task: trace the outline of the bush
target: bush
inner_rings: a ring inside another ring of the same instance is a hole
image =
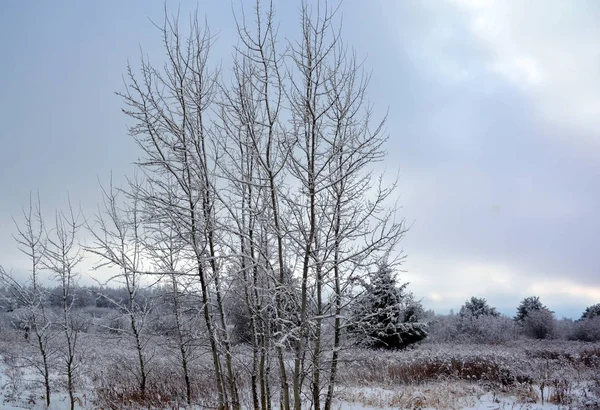
[[[591,319],[587,319],[578,321],[574,324],[572,333],[569,338],[572,340],[575,340],[589,342],[596,342],[600,341],[600,316],[596,316]]]
[[[458,323],[459,317],[453,313],[448,315],[435,315],[433,319],[430,323],[430,332],[427,341],[437,343],[453,342],[458,340],[460,335]]]
[[[554,334],[556,339],[565,340],[572,340],[572,336],[574,332],[574,321],[570,318],[563,317],[562,319],[555,321],[555,329]]]
[[[509,318],[504,316],[485,316],[475,317],[468,315],[441,315],[435,317],[432,323],[429,340],[435,342],[459,342],[489,344],[493,344],[504,343],[514,339],[517,333],[518,328],[515,322]]]
[[[501,316],[496,316],[484,315],[477,317],[471,317],[465,316],[459,321],[460,331],[466,341],[477,343],[483,343],[494,344],[506,342],[514,339],[517,332],[517,328],[513,320],[507,317]]]
[[[115,360],[109,362],[104,365],[105,371],[96,372],[92,377],[94,388],[94,404],[100,408],[127,409],[152,408],[152,409],[181,408],[186,405],[186,396],[185,385],[182,381],[183,375],[180,368],[176,363],[176,359],[167,355],[156,361],[148,377],[145,397],[141,396],[138,379],[132,370],[134,358]],[[216,409],[210,398],[214,396],[214,383],[207,374],[206,370],[192,364],[191,381],[194,388],[192,396],[192,402],[202,405],[202,409],[207,404]]]
[[[553,313],[545,308],[540,310],[535,310],[528,313],[523,320],[522,323],[523,335],[537,339],[546,339],[554,337],[555,333],[555,319]]]

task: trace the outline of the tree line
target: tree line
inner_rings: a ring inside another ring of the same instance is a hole
[[[495,307],[489,305],[485,298],[472,297],[463,304],[457,314],[443,315],[437,315],[430,323],[430,334],[432,340],[439,341],[490,343],[500,343],[525,337],[537,339],[558,339],[591,342],[600,341],[600,304],[591,305],[585,309],[580,318],[574,320],[567,318],[557,319],[553,311],[543,304],[538,296],[531,296],[523,299],[516,308],[516,314],[513,318],[500,314]]]

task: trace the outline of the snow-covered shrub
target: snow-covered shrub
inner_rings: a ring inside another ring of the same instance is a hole
[[[506,342],[514,339],[517,332],[517,327],[514,321],[505,316],[483,315],[474,317],[465,315],[461,317],[458,323],[459,327],[459,333],[463,340],[474,343],[487,343],[494,344]]]
[[[169,355],[163,354],[160,358],[154,361],[152,371],[148,376],[145,396],[141,396],[139,388],[139,382],[133,369],[135,358],[122,356],[115,360],[108,361],[101,369],[96,369],[94,376],[94,403],[101,408],[137,409],[141,408],[180,408],[186,405],[186,393],[181,369],[177,364],[176,358]],[[194,364],[190,364],[192,372],[190,372],[194,388],[192,399],[194,403],[205,404],[214,396],[214,383],[208,375],[206,369]]]
[[[252,340],[252,315],[245,300],[247,295],[244,286],[245,284],[243,280],[238,278],[232,281],[229,288],[229,292],[225,295],[224,302],[225,310],[229,326],[231,326],[230,332],[233,343],[241,343],[250,344]]]
[[[425,344],[413,349],[394,352],[381,352],[376,355],[354,351],[350,353],[352,358],[343,369],[342,379],[348,384],[363,384],[411,385],[446,380],[461,380],[473,382],[484,382],[489,385],[504,386],[510,386],[522,383],[532,383],[532,371],[527,358],[512,349],[496,348],[490,350],[479,345],[454,344]]]
[[[518,332],[518,327],[514,321],[504,316],[494,316],[484,315],[476,317],[467,314],[461,315],[452,315],[437,315],[431,322],[428,341],[440,343],[447,342],[474,343],[488,343],[492,344],[503,343],[515,339]]]
[[[350,334],[354,339],[357,345],[379,348],[393,349],[402,348],[422,340],[428,336],[428,326],[425,320],[425,312],[420,302],[414,299],[413,295],[406,291],[407,283],[397,286],[393,272],[388,266],[383,265],[372,275],[370,283],[363,282],[364,292],[356,298],[351,308],[351,319],[348,328]]]
[[[12,317],[11,319],[10,313],[4,312],[0,312],[0,332],[7,331],[13,328]]]
[[[588,342],[596,342],[600,341],[600,316],[596,316],[590,319],[580,320],[574,323],[572,332],[570,336],[570,340],[576,340]]]
[[[460,334],[458,322],[459,322],[459,316],[452,313],[447,315],[435,315],[429,323],[429,332],[427,342],[440,343],[453,342],[459,340]]]
[[[95,328],[95,332],[100,333],[105,333],[118,334],[126,329],[128,324],[127,319],[114,310],[112,310],[106,314],[99,317],[95,317],[91,318],[93,324]]]
[[[555,328],[554,335],[556,339],[565,340],[572,340],[572,336],[574,331],[574,321],[570,318],[563,317],[562,319],[555,321]]]
[[[546,339],[554,337],[555,333],[555,319],[553,313],[547,309],[532,310],[525,316],[521,323],[523,334],[529,337],[539,339]]]

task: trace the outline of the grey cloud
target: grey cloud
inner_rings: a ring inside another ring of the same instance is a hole
[[[365,68],[373,71],[369,96],[380,116],[389,108],[389,157],[381,167],[400,170],[400,201],[403,215],[414,224],[403,244],[408,255],[406,275],[433,307],[456,308],[473,292],[479,292],[504,310],[517,303],[525,290],[515,284],[521,274],[522,283],[532,284],[564,279],[581,286],[600,288],[597,235],[600,230],[600,192],[595,188],[600,175],[599,146],[586,143],[598,137],[598,128],[578,127],[569,116],[553,118],[539,94],[494,68],[494,63],[513,56],[502,47],[504,39],[478,36],[473,30],[473,12],[448,2],[349,1],[342,4],[345,42],[366,58]],[[122,88],[121,78],[129,58],[135,65],[141,45],[154,60],[162,57],[157,34],[146,17],[160,21],[163,5],[150,7],[142,1],[122,5],[121,1],[65,9],[57,6],[22,15],[22,10],[8,10],[0,20],[14,34],[0,37],[0,44],[11,64],[0,66],[0,111],[5,125],[1,131],[0,182],[6,193],[0,199],[2,264],[18,260],[12,248],[10,215],[17,214],[31,191],[39,188],[48,212],[65,203],[67,190],[86,210],[93,211],[98,198],[96,179],[127,173],[138,152],[126,132],[126,120],[120,112],[121,101],[112,94]],[[206,13],[219,40],[214,56],[226,64],[235,37],[229,7],[201,1],[200,13]],[[572,94],[563,87],[549,88],[548,98],[555,102],[564,93],[565,105],[599,97],[593,83],[584,94],[579,80]],[[567,295],[549,297],[558,313],[580,311],[588,301]],[[276,3],[282,21],[281,34],[291,35],[296,18],[294,5]],[[586,10],[572,11],[562,31],[578,33],[591,23],[589,18],[574,18]],[[561,38],[560,51],[577,47],[577,36]],[[584,51],[597,46],[597,40],[586,38]],[[544,54],[534,54],[535,61],[552,61]],[[182,14],[194,9],[195,3],[182,6]],[[443,294],[442,303],[430,298],[433,293]],[[562,6],[560,2],[540,18]],[[36,31],[25,25],[24,15]],[[562,79],[560,71],[549,73]],[[494,282],[505,278],[505,286]],[[471,271],[481,266],[482,274]]]

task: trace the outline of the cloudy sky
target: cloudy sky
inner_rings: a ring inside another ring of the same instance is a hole
[[[600,302],[600,29],[600,1],[512,1],[458,0],[421,2],[345,0],[342,5],[343,35],[373,73],[369,96],[380,115],[389,109],[387,170],[400,171],[400,196],[403,215],[413,227],[402,244],[407,256],[403,277],[426,306],[442,313],[459,307],[470,295],[484,297],[503,312],[512,315],[520,299],[535,294],[560,316],[578,317],[586,306]],[[93,212],[99,199],[98,180],[130,173],[138,152],[127,132],[128,119],[121,113],[122,102],[113,92],[123,90],[122,77],[129,59],[135,67],[142,48],[156,63],[162,56],[159,34],[150,21],[161,22],[164,2],[139,0],[25,2],[9,0],[0,4],[0,264],[17,272],[25,268],[25,262],[14,248],[12,216],[18,216],[31,191],[39,191],[46,213],[65,206],[68,195],[87,212]],[[227,69],[236,39],[231,8],[239,9],[240,1],[205,0],[197,2],[167,2],[167,8],[185,16],[197,6],[219,37],[212,56]],[[275,1],[282,32],[298,23],[297,2]]]

